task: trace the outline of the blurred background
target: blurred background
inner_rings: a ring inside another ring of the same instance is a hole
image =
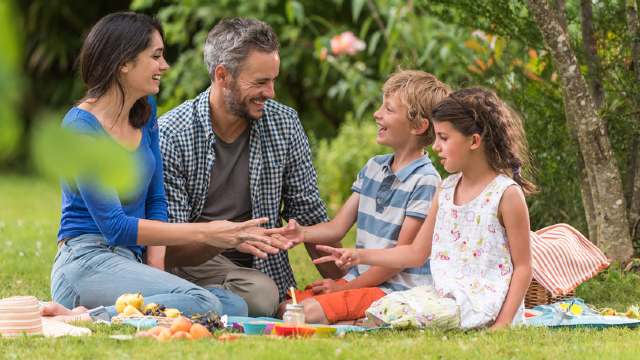
[[[277,100],[296,109],[310,138],[322,196],[333,213],[348,196],[353,178],[371,155],[390,151],[375,144],[375,126],[372,115],[381,101],[381,84],[393,70],[415,68],[432,73],[455,88],[479,85],[492,88],[523,116],[541,192],[528,199],[533,229],[564,221],[588,234],[580,190],[579,149],[568,131],[563,105],[561,84],[537,27],[522,1],[432,0],[417,1],[375,0],[217,0],[113,0],[105,1],[55,0],[1,1],[0,10],[0,175],[39,177],[34,152],[38,136],[51,136],[39,126],[46,122],[60,123],[63,115],[86,91],[77,77],[76,60],[84,36],[98,19],[111,12],[130,9],[158,17],[166,32],[167,58],[172,67],[163,79],[158,101],[160,114],[201,92],[210,84],[202,58],[202,47],[208,30],[223,17],[235,16],[254,17],[271,24],[281,41],[281,68],[276,90]],[[640,103],[631,46],[639,37],[627,28],[627,0],[569,1],[552,0],[571,38],[571,42],[607,128],[627,195],[630,199],[637,164]]]

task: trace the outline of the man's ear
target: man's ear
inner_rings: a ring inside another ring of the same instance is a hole
[[[470,149],[473,150],[480,148],[482,142],[482,138],[480,134],[476,133],[475,133],[471,135],[471,142]]]
[[[214,78],[215,82],[217,82],[224,86],[226,86],[229,80],[230,76],[229,72],[227,70],[224,65],[220,64],[215,67],[214,72]]]
[[[428,131],[430,124],[429,120],[426,118],[421,118],[416,126],[411,130],[412,134],[417,135],[423,135]]]

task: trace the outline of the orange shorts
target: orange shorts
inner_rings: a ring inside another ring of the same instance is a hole
[[[375,287],[353,289],[318,295],[314,295],[310,287],[306,287],[304,291],[296,290],[296,300],[301,301],[308,298],[314,298],[321,306],[327,318],[330,323],[335,323],[340,321],[355,320],[365,317],[365,312],[372,303],[386,295],[386,293],[379,288]],[[341,284],[346,284],[347,280],[340,279],[335,282]]]

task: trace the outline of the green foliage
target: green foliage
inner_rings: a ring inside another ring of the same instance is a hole
[[[97,137],[81,135],[62,128],[55,121],[43,121],[34,132],[33,148],[34,160],[37,168],[46,176],[53,180],[62,179],[71,183],[78,178],[87,178],[95,182],[104,188],[113,189],[124,196],[134,193],[141,180],[140,166],[131,152],[126,150],[110,138],[105,136]]]
[[[624,312],[630,304],[636,304],[640,303],[640,275],[634,272],[622,272],[617,264],[613,264],[610,268],[604,271],[592,279],[580,285],[576,291],[577,296],[582,298],[588,303],[592,304],[597,307],[610,307],[620,311]]]
[[[0,3],[0,123],[0,163],[14,152],[20,136],[20,129],[18,124],[17,105],[20,83],[21,39],[17,32],[15,12],[13,6],[13,1],[4,1]]]

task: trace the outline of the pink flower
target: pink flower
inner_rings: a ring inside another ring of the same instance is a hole
[[[365,49],[366,44],[355,36],[353,32],[347,31],[335,36],[330,40],[331,52],[337,56],[345,54],[352,55],[360,51]]]

